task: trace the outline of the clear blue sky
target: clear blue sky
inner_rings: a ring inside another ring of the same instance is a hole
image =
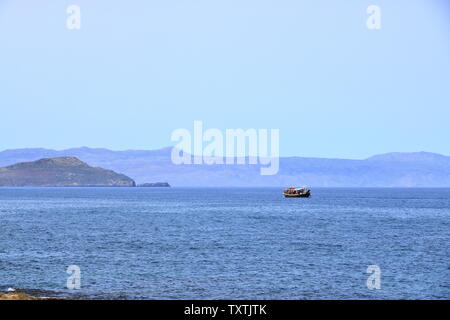
[[[264,0],[132,0],[128,1],[84,0],[0,0],[0,149],[29,147],[64,148],[85,146],[115,149],[153,149],[171,145],[170,134],[176,128],[192,128],[193,120],[203,120],[207,128],[280,128],[281,154],[288,155],[351,158],[364,158],[374,154],[395,151],[428,151],[450,155],[450,7],[447,0],[338,0],[334,1]],[[70,32],[66,27],[66,7],[71,4],[80,5],[82,12],[82,29]],[[366,26],[366,9],[371,4],[380,5],[382,12],[382,30],[368,30]]]

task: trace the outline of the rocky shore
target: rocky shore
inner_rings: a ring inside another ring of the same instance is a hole
[[[16,292],[12,292],[10,293],[0,294],[0,300],[55,300],[51,298],[40,298],[29,295],[24,293]]]

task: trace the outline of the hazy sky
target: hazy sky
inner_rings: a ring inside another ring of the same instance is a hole
[[[117,149],[153,149],[171,145],[170,134],[177,128],[192,128],[194,120],[202,120],[207,128],[280,128],[281,155],[289,155],[350,158],[364,158],[374,154],[395,151],[428,151],[450,155],[450,8],[447,0],[330,0],[326,1],[274,0],[131,0],[127,1],[95,0],[0,0],[0,149],[30,147],[63,148],[85,146]],[[368,30],[366,8],[374,3],[382,9],[381,30]],[[67,7],[73,3],[81,7],[81,30],[67,30]]]

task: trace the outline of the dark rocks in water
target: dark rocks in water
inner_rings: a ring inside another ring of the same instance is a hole
[[[135,181],[125,175],[117,173],[113,171],[100,168],[94,168],[74,157],[60,157],[58,158],[46,158],[31,162],[26,162],[20,163],[0,169],[0,186],[15,187],[135,187]]]
[[[157,182],[155,183],[146,183],[138,185],[138,187],[170,187],[169,183],[165,182]]]

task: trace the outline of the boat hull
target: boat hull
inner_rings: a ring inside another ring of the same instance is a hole
[[[312,195],[309,193],[305,193],[307,194],[284,194],[284,197],[289,198],[308,198]]]

